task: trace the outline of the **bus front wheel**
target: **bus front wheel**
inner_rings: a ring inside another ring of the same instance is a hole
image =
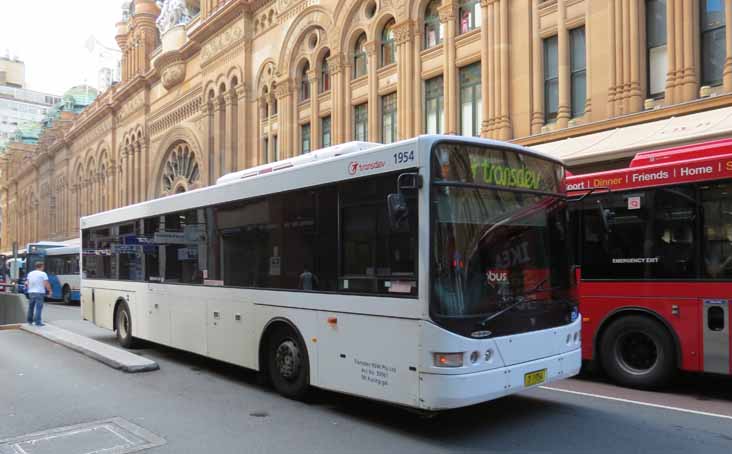
[[[121,346],[125,348],[133,348],[136,344],[136,340],[132,335],[132,320],[129,308],[126,302],[120,302],[116,312],[116,332],[118,341]]]
[[[601,362],[604,370],[612,380],[624,386],[645,389],[656,388],[667,384],[675,371],[675,350],[673,340],[665,327],[658,322],[646,316],[636,315],[630,315],[618,319],[612,322],[602,336],[600,348]]]
[[[267,357],[267,362],[269,377],[274,388],[283,396],[294,399],[303,399],[309,388],[309,363],[307,350],[299,335],[291,327],[281,326],[276,328],[269,338]]]

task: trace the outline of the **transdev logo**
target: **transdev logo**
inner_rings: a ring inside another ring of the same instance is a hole
[[[349,162],[348,171],[349,175],[355,175],[359,172],[369,171],[385,167],[385,161],[375,161],[366,163],[362,163],[355,161]]]

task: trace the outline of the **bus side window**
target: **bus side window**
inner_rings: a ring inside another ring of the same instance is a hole
[[[703,259],[702,266],[702,277],[706,279],[722,279],[727,280],[732,278],[732,198],[732,185],[728,183],[718,183],[700,184],[699,188],[702,207],[702,255]]]

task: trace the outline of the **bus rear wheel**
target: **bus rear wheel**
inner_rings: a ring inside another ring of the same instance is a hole
[[[269,379],[276,391],[285,397],[300,400],[305,397],[309,389],[309,363],[307,350],[299,335],[290,327],[281,326],[276,329],[269,338],[267,353],[267,364]]]
[[[665,327],[658,322],[648,317],[637,315],[621,317],[610,324],[601,339],[600,352],[603,369],[613,381],[625,386],[643,389],[652,389],[666,385],[670,380],[675,370],[675,350],[673,340]]]
[[[132,335],[132,320],[129,308],[126,302],[121,302],[118,307],[116,313],[116,324],[115,322],[117,339],[120,345],[125,348],[134,348],[136,345],[136,340]]]
[[[65,305],[67,305],[71,304],[71,290],[68,285],[65,285],[62,290],[62,300]]]

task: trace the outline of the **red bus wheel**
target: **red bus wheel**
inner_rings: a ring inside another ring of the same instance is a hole
[[[622,317],[612,322],[603,334],[601,339],[600,352],[602,367],[612,380],[624,386],[645,389],[661,387],[667,384],[675,371],[675,350],[673,340],[667,329],[660,323],[648,317],[639,315],[632,315]]]

